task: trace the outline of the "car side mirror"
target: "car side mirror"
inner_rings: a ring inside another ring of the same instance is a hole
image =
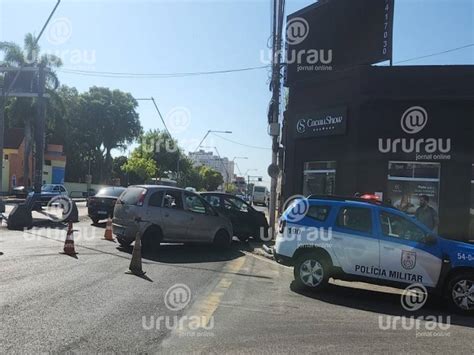
[[[428,245],[436,245],[438,240],[436,236],[432,234],[428,234],[423,238],[423,242]]]

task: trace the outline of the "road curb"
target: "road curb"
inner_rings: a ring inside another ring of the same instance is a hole
[[[248,251],[256,255],[262,256],[266,258],[275,262],[276,263],[272,253],[267,252],[266,250],[272,250],[272,249],[264,244],[257,243],[253,242],[249,242],[250,247]]]

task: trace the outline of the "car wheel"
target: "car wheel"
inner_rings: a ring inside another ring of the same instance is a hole
[[[474,273],[463,273],[453,277],[448,284],[447,294],[451,308],[458,312],[471,315],[474,315]]]
[[[330,269],[329,263],[324,258],[317,254],[313,253],[306,253],[298,258],[294,266],[294,276],[297,286],[301,288],[319,289],[323,288],[328,284]]]
[[[158,251],[162,238],[162,232],[160,228],[155,226],[153,226],[148,228],[145,232],[142,237],[142,246],[144,251],[154,252]]]
[[[232,242],[232,236],[231,238],[227,231],[223,230],[219,230],[216,234],[214,238],[213,244],[217,247],[222,249],[229,248]]]

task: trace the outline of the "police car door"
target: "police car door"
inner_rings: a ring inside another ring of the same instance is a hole
[[[372,207],[363,207],[347,205],[343,205],[339,210],[334,225],[332,233],[332,246],[337,259],[334,263],[338,263],[345,273],[377,278],[380,264],[379,255],[379,240],[375,228],[374,222],[375,212]]]
[[[385,210],[379,212],[380,230],[380,246],[381,268],[385,270],[385,279],[410,284],[417,283],[421,283],[427,286],[435,287],[438,281],[442,264],[442,253],[438,243],[428,244],[425,239],[428,233],[408,218]]]

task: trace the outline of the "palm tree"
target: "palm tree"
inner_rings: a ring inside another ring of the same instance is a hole
[[[63,64],[60,58],[51,54],[46,54],[40,55],[40,48],[33,34],[29,33],[25,35],[23,50],[18,44],[11,42],[0,42],[0,51],[4,53],[3,61],[0,64],[5,66],[28,67],[33,67],[41,65],[48,69],[46,76],[46,90],[50,91],[56,87],[59,82],[57,76],[51,69],[60,67]],[[19,124],[23,123],[25,140],[23,167],[23,183],[26,187],[30,185],[30,173],[29,164],[32,148],[33,126],[33,118],[35,114],[36,101],[31,98],[16,98],[14,102],[10,107],[11,111],[15,117],[13,117],[13,121]]]

